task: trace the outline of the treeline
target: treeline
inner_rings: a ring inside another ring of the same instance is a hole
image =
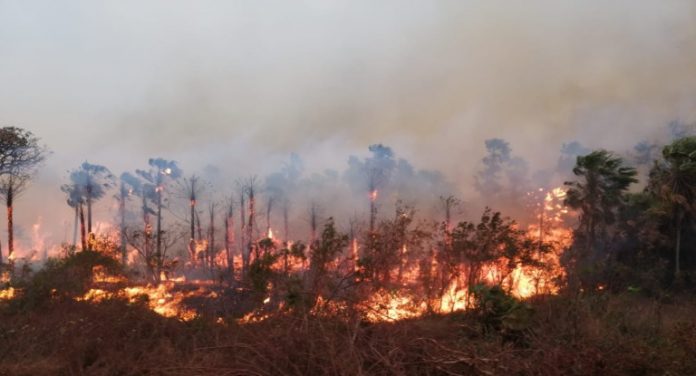
[[[579,157],[573,170],[576,180],[566,183],[569,189],[566,204],[580,212],[580,220],[575,232],[575,240],[565,257],[570,285],[577,288],[609,288],[614,290],[641,289],[656,291],[665,286],[693,287],[695,282],[696,259],[694,217],[696,207],[694,201],[696,190],[696,137],[683,137],[662,148],[660,156],[652,162],[647,181],[641,191],[630,191],[638,181],[636,168],[630,166],[621,158],[609,152],[601,150]]]
[[[657,144],[637,144],[635,164],[651,167],[641,190],[636,190],[638,172],[625,157],[603,150],[591,151],[575,141],[564,145],[556,168],[532,174],[525,160],[513,154],[508,142],[500,139],[486,140],[486,151],[474,185],[491,209],[481,207],[482,215],[475,220],[461,221],[461,208],[474,206],[457,198],[456,188],[437,171],[415,169],[410,162],[397,158],[390,147],[379,144],[370,146],[368,158],[349,157],[347,170],[305,175],[301,159],[294,154],[281,170],[262,179],[251,176],[223,189],[212,187],[216,171],[186,175],[177,162],[160,158],[149,159],[146,168],[115,175],[105,166],[86,162],[70,172],[69,182],[61,187],[74,216],[73,240],[63,248],[67,254],[86,249],[109,249],[124,264],[142,260],[144,277],[154,282],[173,272],[197,273],[208,278],[249,283],[262,289],[278,274],[286,276],[300,270],[304,290],[332,285],[326,279],[348,281],[369,281],[376,290],[411,284],[430,303],[452,288],[470,291],[479,282],[496,283],[512,292],[521,277],[513,271],[531,271],[532,289],[538,294],[565,287],[576,289],[643,289],[649,292],[667,286],[691,286],[694,282],[694,192],[696,181],[696,141],[684,134],[658,152]],[[12,201],[34,174],[48,151],[32,133],[16,128],[2,128],[0,151],[5,151],[1,193],[7,201],[9,260],[13,260]],[[549,222],[546,211],[553,174],[560,176],[571,166],[574,178],[565,184],[568,192],[562,204],[578,213],[576,224],[571,217]],[[93,226],[93,206],[113,192],[118,205],[117,240],[97,234]],[[575,226],[572,245],[568,247],[553,235],[554,227]],[[332,206],[352,206],[355,213],[339,223],[333,218],[346,213]],[[504,216],[498,209],[517,214],[519,222]],[[533,232],[519,224],[538,224]],[[560,270],[555,259],[560,257],[564,270]]]

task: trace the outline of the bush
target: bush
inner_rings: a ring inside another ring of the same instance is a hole
[[[531,327],[533,310],[529,304],[520,301],[509,295],[499,286],[488,286],[480,284],[472,288],[476,301],[476,312],[483,325],[484,333],[489,333],[493,332],[502,334],[504,341],[511,341],[519,344],[523,341],[525,332]]]
[[[122,267],[116,260],[99,252],[86,250],[61,259],[49,259],[41,270],[23,281],[19,281],[18,286],[22,291],[19,299],[14,302],[24,309],[32,309],[40,307],[54,300],[72,299],[85,294],[89,289],[92,283],[94,271],[99,269],[110,275],[122,275]]]

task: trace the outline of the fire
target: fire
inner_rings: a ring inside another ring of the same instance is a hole
[[[374,293],[364,304],[362,308],[366,319],[371,322],[391,322],[419,317],[427,312],[427,302],[418,302],[414,297],[407,293],[400,291],[389,291],[382,289]]]
[[[175,318],[185,321],[195,318],[198,314],[195,310],[185,306],[184,300],[190,297],[200,297],[212,299],[217,298],[218,294],[205,286],[212,285],[211,281],[188,281],[188,283],[197,286],[196,290],[188,291],[178,291],[177,285],[187,282],[185,277],[172,278],[156,286],[151,285],[122,287],[118,288],[115,284],[119,284],[127,281],[124,277],[107,276],[103,270],[97,267],[93,276],[93,283],[100,283],[102,288],[92,288],[76,300],[80,301],[97,302],[112,298],[120,298],[125,299],[131,303],[146,302],[148,307],[161,316]]]
[[[442,313],[461,311],[465,310],[467,306],[467,297],[468,293],[466,289],[459,289],[456,279],[455,281],[451,282],[442,298],[441,298],[439,310]]]
[[[374,189],[376,190],[371,191],[369,195],[370,201],[375,202],[377,200],[378,196],[378,190]]]
[[[267,238],[272,240],[274,239],[273,232],[271,228],[269,228],[267,234]]]
[[[16,297],[16,292],[14,288],[13,287],[9,287],[9,288],[0,290],[0,300],[8,300],[12,299]]]

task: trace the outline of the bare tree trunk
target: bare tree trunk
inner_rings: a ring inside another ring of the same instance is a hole
[[[196,255],[195,226],[196,218],[195,214],[196,212],[195,208],[197,203],[196,190],[196,183],[197,179],[194,175],[190,180],[191,181],[190,194],[190,234],[189,249],[190,257],[191,261],[194,266],[197,264]]]
[[[249,256],[246,241],[246,204],[245,193],[242,188],[240,199],[240,247],[242,259],[242,278],[246,277],[248,269],[249,263]]]
[[[377,211],[376,201],[378,196],[378,192],[375,187],[371,187],[370,196],[370,207],[369,228],[371,233],[374,232],[375,228],[376,221]]]
[[[289,269],[289,253],[291,245],[289,238],[289,203],[286,197],[284,202],[283,209],[284,242],[283,244],[287,251],[284,254],[284,273],[288,275]]]
[[[87,241],[85,223],[85,218],[83,205],[84,204],[80,203],[79,204],[80,226],[82,248],[83,251],[88,249]]]
[[[284,241],[286,245],[287,245],[290,240],[289,233],[289,203],[286,201],[283,207],[283,215],[284,237]]]
[[[203,237],[202,226],[200,216],[198,212],[196,212],[196,223],[197,233],[198,237],[197,238],[199,242],[202,242],[203,241]]]
[[[79,219],[79,208],[78,204],[75,204],[74,227],[73,225],[73,238],[72,245],[73,243],[73,248],[77,248],[78,225]]]
[[[266,211],[266,223],[267,221],[266,236],[270,238],[271,230],[271,215],[272,211],[273,199],[271,196],[268,200]]]
[[[8,260],[13,261],[14,243],[13,218],[13,195],[14,195],[12,183],[8,184],[8,188],[6,196],[7,217],[8,225]]]
[[[122,265],[126,266],[127,260],[127,248],[126,225],[126,200],[128,192],[126,188],[124,183],[121,183],[120,192],[120,197],[119,208],[121,220],[120,227],[121,249]]]
[[[317,240],[318,218],[318,209],[316,204],[312,202],[310,209],[310,239],[308,247],[308,256],[303,262],[303,266],[306,270],[307,266],[307,260],[311,258],[315,248],[315,244]]]
[[[143,189],[142,196],[143,222],[144,230],[143,229],[144,245],[144,251],[146,264],[148,268],[151,272],[152,262],[151,258],[152,254],[151,245],[151,232],[150,217],[149,212],[150,210],[148,206],[145,192]]]
[[[230,278],[234,278],[234,259],[232,249],[235,240],[234,237],[234,220],[232,208],[231,207],[225,219],[225,246],[227,265],[228,272]]]
[[[247,237],[249,253],[251,255],[252,251],[255,251],[255,259],[258,259],[259,256],[258,251],[258,247],[254,247],[253,234],[253,230],[255,219],[255,201],[254,182],[250,180],[248,188],[249,208],[249,217],[247,225]]]
[[[86,199],[87,209],[87,233],[91,235],[92,233],[92,193],[90,188],[88,188],[87,191]]]
[[[160,277],[162,270],[163,265],[162,252],[161,253],[162,243],[161,231],[162,225],[162,184],[161,179],[158,185],[157,200],[157,212],[156,245],[156,251],[155,255],[157,264],[157,274],[158,282]]]
[[[211,204],[209,212],[210,216],[209,240],[208,249],[208,254],[209,260],[208,258],[209,266],[211,272],[214,270],[216,253],[215,248],[215,204]]]

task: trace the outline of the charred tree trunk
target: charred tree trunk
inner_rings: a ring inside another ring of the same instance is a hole
[[[90,186],[88,186],[86,190],[86,194],[87,214],[87,232],[90,236],[91,238],[92,230],[92,200],[93,202],[92,194],[92,190]]]
[[[289,203],[286,201],[283,207],[283,220],[284,232],[283,237],[284,235],[284,242],[286,246],[290,240],[289,233]]]
[[[377,192],[376,188],[372,188],[370,192],[370,208],[369,227],[370,233],[374,233],[375,229],[377,213],[377,209],[376,202],[378,193]]]
[[[157,274],[158,282],[160,277],[163,265],[162,252],[162,188],[162,182],[160,181],[158,185],[157,200],[157,207],[156,242],[156,251],[155,255],[157,264]]]
[[[318,218],[318,209],[316,204],[312,202],[310,209],[310,235],[307,258],[303,262],[303,266],[306,270],[307,267],[306,262],[307,259],[311,259],[315,249],[317,240]]]
[[[72,244],[74,249],[78,248],[77,247],[78,226],[79,220],[79,205],[75,203],[74,210],[75,210],[74,217],[73,235],[73,239]]]
[[[154,275],[152,266],[152,262],[151,255],[152,257],[151,242],[151,235],[150,213],[149,215],[150,209],[147,203],[147,197],[144,189],[143,188],[142,197],[143,223],[144,253],[146,265],[152,274],[154,279],[159,278]]]
[[[252,251],[256,260],[259,256],[258,251],[258,247],[254,247],[253,234],[253,230],[255,219],[255,195],[253,182],[250,182],[248,189],[249,207],[249,216],[247,226],[247,231],[248,251],[251,256]]]
[[[284,254],[284,273],[287,275],[289,271],[289,254],[291,245],[289,238],[289,204],[286,198],[283,207],[283,217],[284,235],[283,233],[284,241],[283,243],[286,250]]]
[[[232,205],[231,204],[225,219],[225,248],[227,264],[227,270],[231,280],[234,276],[234,259],[232,251],[232,247],[235,241],[234,236],[234,221]]]
[[[79,203],[80,226],[82,251],[87,250],[88,246],[87,244],[87,240],[85,222],[84,208],[82,203]]]
[[[208,248],[208,266],[212,272],[214,270],[216,253],[215,248],[215,205],[211,204],[209,212],[210,218],[209,239]]]
[[[198,242],[202,242],[203,240],[203,234],[201,221],[200,216],[198,212],[196,212],[196,221],[197,235]]]
[[[128,193],[124,183],[121,183],[120,192],[120,200],[119,204],[120,218],[121,221],[120,226],[121,254],[122,261],[122,265],[126,265],[127,261],[127,248],[126,225],[126,200]]]
[[[246,241],[246,204],[245,193],[242,189],[240,200],[240,247],[242,259],[242,278],[246,277],[248,271],[249,263],[249,256]]]
[[[11,183],[8,186],[6,197],[7,216],[8,226],[8,259],[12,264],[13,257],[12,257],[14,250],[13,211],[13,200],[14,196],[13,187]]]
[[[271,216],[273,203],[273,199],[271,196],[268,200],[266,211],[266,220],[267,224],[266,233],[267,237],[270,237],[271,231]]]
[[[197,178],[195,176],[190,179],[191,184],[189,193],[190,205],[190,229],[189,252],[191,261],[194,266],[197,264],[196,255],[195,227],[196,219],[196,206],[197,202],[196,187]]]

